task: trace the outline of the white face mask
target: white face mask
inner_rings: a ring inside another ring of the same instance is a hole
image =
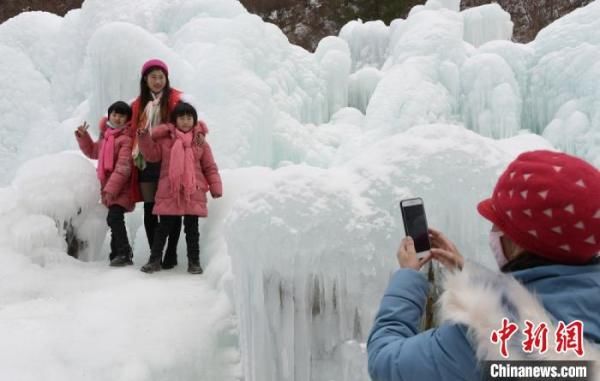
[[[504,253],[501,241],[501,238],[504,234],[500,231],[490,231],[489,236],[489,245],[497,263],[499,270],[508,262]]]

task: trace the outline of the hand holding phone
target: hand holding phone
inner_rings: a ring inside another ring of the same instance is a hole
[[[400,206],[406,235],[410,236],[413,240],[418,259],[426,256],[430,253],[431,247],[423,200],[420,198],[413,198],[400,201]]]
[[[451,271],[456,269],[462,270],[464,263],[464,259],[455,244],[451,241],[440,231],[430,228],[429,231],[432,247],[431,252],[434,258]]]
[[[418,271],[427,263],[432,259],[432,255],[421,256],[423,257],[418,257],[415,251],[414,242],[411,237],[404,237],[402,240],[399,248],[396,255],[400,266],[402,268],[412,269]]]

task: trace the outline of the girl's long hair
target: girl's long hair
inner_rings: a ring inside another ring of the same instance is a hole
[[[165,86],[163,89],[163,93],[160,102],[160,106],[161,122],[167,122],[169,114],[169,101],[171,90],[169,79],[168,75],[161,68],[157,67],[150,67],[146,72],[140,79],[140,112],[138,116],[138,120],[136,122],[140,121],[143,115],[143,111],[148,103],[153,99],[151,91],[147,84],[147,75],[151,72],[157,69],[162,71],[166,78]]]

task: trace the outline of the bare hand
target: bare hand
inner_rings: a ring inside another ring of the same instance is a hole
[[[138,136],[142,136],[148,133],[149,132],[149,128],[147,127],[139,129],[138,129],[136,133],[137,133]]]
[[[111,194],[113,193],[103,192],[102,197],[104,201],[107,205],[111,205],[114,201],[115,199],[115,195]]]
[[[89,128],[89,124],[85,121],[79,126],[78,126],[75,132],[75,134],[77,137],[81,137],[86,133]]]
[[[438,261],[443,265],[450,270],[454,270],[457,269],[462,270],[464,263],[464,259],[456,247],[444,234],[437,230],[429,228],[429,233],[430,239],[432,246],[431,253],[434,259]]]
[[[199,133],[197,133],[194,140],[196,144],[196,145],[201,146],[204,144],[205,140],[205,136],[203,134]]]
[[[429,254],[422,258],[417,257],[413,239],[410,237],[406,237],[402,239],[399,249],[398,248],[397,257],[399,264],[401,268],[409,268],[417,271],[425,264],[431,260],[432,256]]]

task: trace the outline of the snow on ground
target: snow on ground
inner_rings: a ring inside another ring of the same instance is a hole
[[[64,259],[42,267],[19,259],[18,271],[3,271],[0,279],[2,308],[0,315],[0,330],[3,340],[0,364],[3,380],[105,380],[192,379],[223,380],[239,377],[239,352],[236,347],[236,324],[231,315],[231,303],[203,278],[188,276],[182,269],[158,274],[150,278],[138,270],[138,266],[108,272],[105,263],[84,264]],[[4,251],[3,262],[18,254]],[[141,257],[136,263],[144,262]]]
[[[512,27],[506,13],[495,4],[459,12],[459,0],[430,0],[388,26],[380,22],[350,22],[339,34],[322,40],[314,54],[290,44],[280,30],[247,13],[235,0],[191,0],[127,2],[116,0],[86,0],[80,10],[71,11],[63,18],[39,12],[24,13],[0,25],[0,114],[0,338],[0,378],[15,380],[128,380],[367,381],[364,343],[382,291],[395,265],[394,251],[403,233],[398,204],[401,198],[423,196],[430,224],[446,232],[470,258],[492,265],[486,242],[488,226],[475,212],[475,204],[489,194],[499,172],[520,152],[539,148],[567,150],[600,165],[597,88],[600,3],[595,2],[547,27],[530,45],[510,43]],[[99,204],[94,164],[78,153],[72,130],[84,119],[92,123],[92,136],[98,133],[95,122],[115,99],[131,100],[138,93],[140,64],[155,56],[168,61],[172,85],[185,91],[211,129],[208,138],[223,174],[225,196],[209,202],[209,218],[201,222],[201,261],[206,273],[197,277],[186,274],[185,241],[180,239],[178,268],[151,275],[138,272],[148,255],[140,207],[126,217],[136,265],[118,270],[107,266],[108,243],[105,208]],[[67,256],[67,251],[79,252],[80,261]]]

